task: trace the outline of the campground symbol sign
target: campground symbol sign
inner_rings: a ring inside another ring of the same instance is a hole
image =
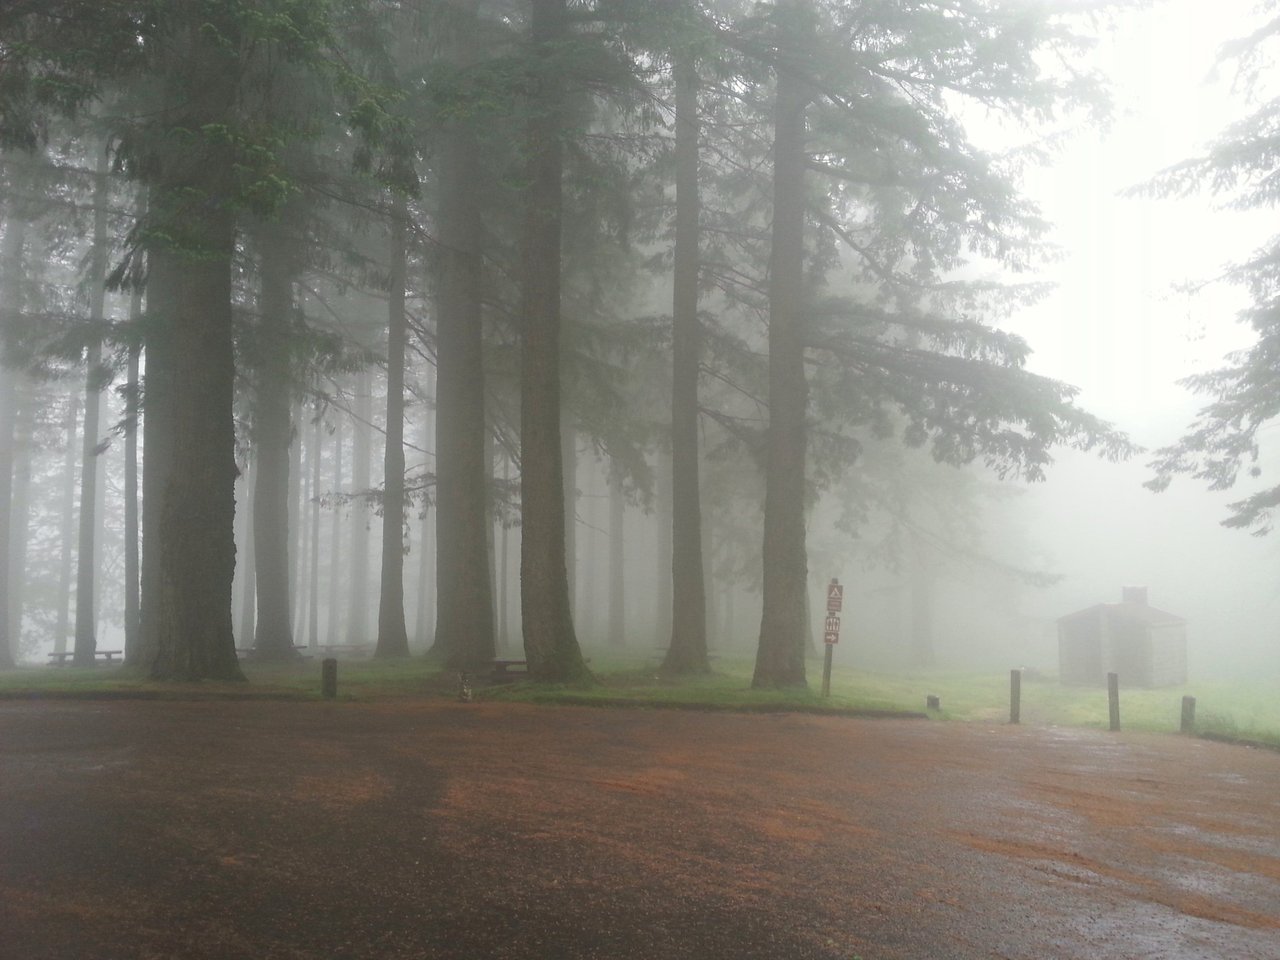
[[[827,599],[827,613],[832,614],[838,613],[842,610],[843,592],[843,585],[839,584],[837,579],[833,578],[828,588]]]

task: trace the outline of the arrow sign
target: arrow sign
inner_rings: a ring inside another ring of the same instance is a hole
[[[830,645],[839,643],[840,618],[838,616],[829,616],[825,619],[824,630],[824,643]]]
[[[828,588],[827,603],[827,609],[828,613],[839,613],[842,609],[843,589],[843,585],[839,584],[837,579],[833,578]]]

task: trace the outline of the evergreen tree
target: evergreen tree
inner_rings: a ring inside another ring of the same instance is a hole
[[[521,350],[521,499],[522,507],[521,600],[525,650],[532,678],[544,681],[582,681],[589,677],[574,631],[565,558],[564,480],[560,438],[561,210],[563,193],[564,69],[566,17],[565,0],[530,0],[529,30],[533,55],[528,78],[530,114],[525,137],[528,162],[522,275],[523,287]]]
[[[1253,330],[1256,339],[1249,349],[1227,356],[1225,366],[1183,381],[1193,391],[1211,398],[1178,442],[1158,450],[1150,465],[1156,474],[1146,485],[1157,492],[1166,489],[1176,475],[1185,474],[1206,483],[1210,490],[1230,490],[1244,474],[1262,487],[1230,505],[1224,525],[1262,535],[1272,531],[1274,510],[1280,505],[1280,485],[1269,483],[1261,458],[1263,447],[1260,431],[1280,414],[1280,393],[1276,359],[1280,354],[1280,237],[1276,235],[1244,261],[1227,266],[1223,278],[1246,289],[1251,301],[1238,317]],[[1280,103],[1271,84],[1280,34],[1280,20],[1274,19],[1275,1],[1259,5],[1259,12],[1271,17],[1252,33],[1223,47],[1221,61],[1238,69],[1239,83],[1255,106],[1249,114],[1226,129],[1203,156],[1185,161],[1161,173],[1146,190],[1163,196],[1187,194],[1205,188],[1228,199],[1230,206],[1237,209],[1274,209],[1280,196],[1276,189],[1277,159],[1274,134],[1280,124]]]
[[[387,354],[388,358],[382,541],[377,642],[374,655],[385,658],[406,657],[409,652],[404,608],[403,577],[404,556],[403,541],[405,490],[404,422],[406,325],[405,312],[407,209],[403,196],[397,195],[393,201],[390,216],[390,261]]]

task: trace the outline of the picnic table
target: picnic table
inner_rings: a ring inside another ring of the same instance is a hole
[[[117,658],[123,658],[123,650],[103,650],[94,650],[95,661],[109,664],[117,663]],[[48,654],[52,666],[64,666],[75,659],[75,651],[53,651]]]
[[[513,682],[522,676],[527,676],[527,660],[494,659],[491,663],[491,682],[496,684]]]

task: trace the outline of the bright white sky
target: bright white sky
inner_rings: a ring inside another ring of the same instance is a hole
[[[1242,302],[1240,291],[1218,285],[1192,297],[1177,291],[1178,284],[1212,278],[1226,261],[1246,256],[1269,235],[1269,211],[1242,213],[1225,210],[1210,196],[1168,201],[1125,198],[1119,192],[1148,179],[1156,171],[1199,153],[1229,120],[1244,114],[1248,105],[1231,87],[1230,71],[1210,80],[1219,45],[1248,31],[1255,0],[1166,0],[1122,17],[1120,28],[1096,50],[1095,64],[1112,79],[1117,110],[1111,130],[1086,133],[1070,145],[1053,168],[1033,174],[1027,185],[1057,228],[1053,237],[1068,255],[1047,272],[1060,285],[1054,297],[1018,319],[1016,327],[1036,348],[1035,369],[1081,387],[1083,405],[1118,422],[1146,444],[1171,441],[1197,404],[1175,382],[1187,374],[1215,367],[1227,351],[1249,343],[1248,331],[1235,322],[1234,313]]]
[[[1232,88],[1230,71],[1210,80],[1219,45],[1249,32],[1255,0],[1166,0],[1127,16],[1096,52],[1096,64],[1112,78],[1118,114],[1110,131],[1083,134],[1052,167],[1029,178],[1029,190],[1057,226],[1054,239],[1067,255],[1047,272],[1059,285],[1055,295],[1010,323],[1036,349],[1031,368],[1080,387],[1082,406],[1115,422],[1149,449],[1178,438],[1201,402],[1176,384],[1177,379],[1218,366],[1226,352],[1249,344],[1250,332],[1234,320],[1243,292],[1220,284],[1192,297],[1176,290],[1178,284],[1213,278],[1225,263],[1248,255],[1276,229],[1271,211],[1231,212],[1208,196],[1183,200],[1137,200],[1118,194],[1171,164],[1198,154],[1226,123],[1246,113],[1248,105]],[[1199,482],[1180,478],[1166,494],[1154,495],[1140,485],[1151,476],[1144,457],[1116,466],[1068,451],[1044,483],[1024,497],[1033,541],[1043,546],[1065,581],[1030,601],[1050,634],[1055,617],[1093,603],[1118,600],[1122,584],[1148,585],[1152,604],[1188,617],[1193,678],[1225,665],[1280,676],[1280,644],[1274,624],[1280,619],[1280,533],[1260,539],[1218,525],[1234,495],[1209,493]]]

